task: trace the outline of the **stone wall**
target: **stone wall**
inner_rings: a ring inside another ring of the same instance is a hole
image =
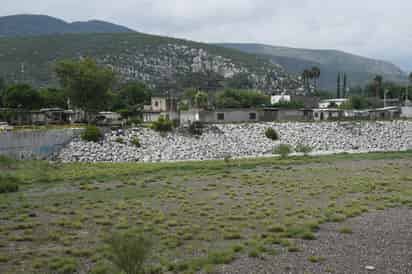
[[[60,129],[58,130],[41,130],[19,131],[6,132],[0,133],[0,155],[5,155],[17,159],[46,159],[59,152],[61,148],[68,144],[74,137],[80,135],[81,129]]]
[[[330,122],[308,123],[297,122],[277,123],[257,123],[208,125],[201,136],[192,136],[187,133],[177,131],[164,136],[147,128],[141,128],[129,129],[123,132],[108,132],[102,142],[98,143],[85,142],[77,139],[72,142],[60,152],[58,159],[64,162],[78,161],[83,162],[154,162],[194,160],[222,159],[229,156],[234,158],[271,156],[274,148],[281,143],[288,144],[295,148],[300,145],[306,145],[313,148],[315,154],[346,152],[399,151],[412,149],[412,121],[400,121],[373,122],[369,121],[361,122]],[[265,130],[269,127],[274,128],[279,134],[280,140],[275,142],[265,137]],[[137,138],[141,146],[135,146],[132,141]]]

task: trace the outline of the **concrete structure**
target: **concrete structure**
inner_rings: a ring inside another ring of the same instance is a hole
[[[115,112],[99,112],[95,119],[98,126],[123,126],[125,123],[120,114]]]
[[[167,118],[171,120],[179,120],[179,114],[177,111],[177,99],[169,97],[168,98],[164,97],[151,97],[151,105],[144,106],[143,115],[143,122],[153,122],[157,120],[161,117]]]
[[[374,120],[391,120],[400,118],[401,114],[401,108],[396,106],[392,107],[388,107],[376,109],[369,110],[369,119]]]
[[[332,108],[324,109],[320,108],[318,109],[313,109],[313,119],[316,121],[338,120],[342,119],[344,116],[344,111],[339,109]]]
[[[182,111],[180,114],[180,122],[182,125],[191,123],[192,122],[215,123],[229,123],[252,122],[257,122],[262,121],[263,115],[263,110],[249,108],[241,109],[237,108],[231,109],[227,109],[220,109],[212,111],[201,110],[199,109],[194,109],[187,111]]]
[[[23,131],[0,132],[0,154],[20,160],[25,159],[46,159],[59,152],[61,148],[68,144],[73,138],[81,133],[82,129],[65,129],[61,130],[49,130]]]
[[[313,111],[310,109],[292,109],[270,108],[264,108],[263,111],[262,119],[261,120],[266,122],[277,121],[309,121],[313,119]]]
[[[401,118],[405,118],[409,119],[412,118],[412,101],[408,100],[406,100],[404,104],[405,105],[401,107]]]
[[[339,98],[337,99],[333,99],[321,100],[318,105],[318,107],[319,109],[323,109],[339,107],[348,101],[348,99],[346,98]]]
[[[11,126],[6,122],[0,122],[0,132],[5,131],[9,131],[13,130],[13,127]]]
[[[85,117],[84,112],[77,110],[64,110],[60,108],[47,108],[34,111],[19,109],[4,108],[0,110],[0,119],[6,121],[10,124],[17,125],[37,125],[60,124],[69,124],[77,122],[83,122]]]
[[[317,108],[320,101],[319,97],[313,96],[292,95],[289,95],[284,94],[280,95],[272,95],[271,98],[271,104],[274,105],[284,102],[288,103],[293,102],[300,102],[304,105],[301,107],[308,108]]]
[[[291,95],[281,94],[283,95],[272,95],[271,98],[271,104],[273,105],[283,102],[291,102],[291,97],[292,99]]]

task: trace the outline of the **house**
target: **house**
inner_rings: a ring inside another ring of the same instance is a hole
[[[13,130],[13,127],[11,126],[6,122],[0,122],[0,132],[5,131],[9,131]]]
[[[282,102],[291,102],[292,98],[291,95],[282,94],[280,95],[272,95],[271,98],[271,104],[274,105],[278,104]]]
[[[345,98],[336,98],[338,99],[333,99],[321,100],[318,105],[319,110],[320,109],[335,108],[339,107],[345,103],[348,102],[349,99]]]
[[[170,97],[151,97],[151,105],[145,105],[143,111],[143,122],[152,122],[156,121],[161,117],[167,118],[171,120],[179,120],[179,114],[177,110],[177,99]]]
[[[342,119],[344,116],[344,111],[339,109],[333,108],[319,108],[317,109],[313,109],[313,119],[316,121],[339,120]]]
[[[95,118],[96,125],[101,126],[123,126],[125,123],[120,114],[115,112],[99,112],[97,116]]]
[[[401,118],[405,118],[409,119],[412,118],[412,102],[408,100],[406,101],[405,102],[404,106],[401,107]]]
[[[263,111],[258,109],[246,108],[235,108],[231,109],[229,108],[227,109],[219,109],[211,111],[207,110],[195,109],[180,112],[180,124],[182,125],[189,124],[194,122],[213,123],[230,123],[253,122],[258,122],[262,120],[263,115]]]
[[[291,109],[273,108],[267,107],[269,108],[263,108],[263,114],[261,120],[262,121],[268,122],[277,121],[309,121],[313,119],[313,114],[311,109]]]
[[[65,124],[69,123],[82,122],[84,119],[84,112],[81,111],[65,110],[58,108],[46,108],[34,111],[20,109],[4,108],[0,110],[0,118],[10,124],[15,125],[36,125],[59,124]]]
[[[387,107],[369,110],[369,119],[374,120],[389,120],[396,119],[401,117],[401,108],[396,106],[390,106],[392,107]]]
[[[288,103],[293,102],[300,102],[302,103],[304,108],[317,108],[320,100],[319,97],[315,96],[292,95],[283,94],[279,95],[272,95],[271,98],[271,104],[274,105],[284,102]]]

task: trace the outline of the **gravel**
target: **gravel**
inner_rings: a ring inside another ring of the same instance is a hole
[[[385,122],[337,122],[303,123],[296,122],[280,123],[230,124],[208,126],[201,136],[196,137],[180,132],[169,133],[165,136],[146,128],[139,128],[129,129],[121,133],[115,131],[107,133],[102,143],[89,143],[79,140],[75,140],[62,150],[56,159],[66,162],[156,162],[196,160],[222,159],[229,156],[235,158],[268,156],[272,154],[273,148],[280,143],[290,144],[293,148],[300,144],[309,146],[314,148],[315,153],[320,154],[328,152],[357,151],[361,152],[382,151],[398,151],[412,149],[412,121],[400,121]],[[265,137],[264,131],[269,127],[273,127],[280,134],[280,141],[273,141]],[[135,138],[139,139],[141,147],[134,146],[131,142]],[[116,141],[119,137],[123,139],[125,143],[120,143]]]
[[[299,241],[300,252],[294,253],[283,252],[277,256],[267,256],[263,258],[256,258],[242,257],[230,264],[218,268],[218,273],[282,273],[295,274],[312,273],[373,274],[403,274],[412,273],[412,208],[395,208],[374,212],[348,220],[340,224],[328,224],[322,225],[315,241]],[[307,259],[311,256],[317,256],[325,258],[323,262],[312,263]],[[343,234],[338,231],[344,226],[352,228],[353,234]]]

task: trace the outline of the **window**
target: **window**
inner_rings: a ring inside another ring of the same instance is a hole
[[[257,116],[256,113],[249,113],[249,120],[256,120]]]
[[[157,101],[154,102],[156,108],[157,107],[159,106],[159,102]]]
[[[225,117],[224,113],[217,113],[217,120],[221,121],[225,119]]]

